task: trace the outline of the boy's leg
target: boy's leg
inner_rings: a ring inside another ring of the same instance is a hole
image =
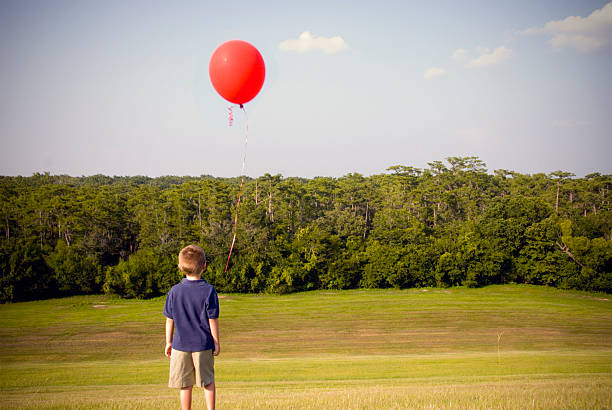
[[[214,379],[214,360],[211,349],[198,352],[193,352],[192,355],[195,368],[196,378],[196,385],[199,387],[204,387],[204,391],[206,404],[209,410],[214,410],[215,406],[215,401],[216,391]]]
[[[181,388],[180,393],[180,401],[182,410],[191,410],[192,398],[192,390],[193,386],[191,386],[187,387]]]
[[[216,391],[215,384],[214,382],[204,387],[205,392],[205,399],[208,410],[214,410],[215,408],[215,401]]]

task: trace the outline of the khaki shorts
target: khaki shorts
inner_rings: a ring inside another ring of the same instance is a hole
[[[212,355],[212,350],[208,350],[196,352],[185,352],[172,349],[171,356],[168,388],[182,388],[196,385],[199,387],[206,386],[214,382],[214,359]]]

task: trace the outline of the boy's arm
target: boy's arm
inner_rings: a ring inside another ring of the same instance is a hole
[[[214,347],[213,356],[215,356],[219,355],[220,351],[219,332],[219,328],[218,319],[209,319],[209,325],[214,342]]]
[[[172,345],[174,330],[174,320],[166,317],[165,334],[166,343],[165,350],[165,355],[170,358],[171,354]]]

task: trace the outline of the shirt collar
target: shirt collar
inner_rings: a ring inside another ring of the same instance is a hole
[[[203,279],[195,280],[188,280],[187,278],[183,278],[181,283],[190,285],[193,284],[202,284],[207,282]]]

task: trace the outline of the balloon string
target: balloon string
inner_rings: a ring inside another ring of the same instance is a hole
[[[243,157],[242,164],[241,177],[241,181],[239,190],[238,199],[235,211],[234,226],[234,232],[232,241],[224,273],[226,273],[228,269],[231,256],[232,252],[235,242],[237,230],[238,216],[238,209],[240,204],[242,192],[245,176],[245,170],[246,158],[248,139],[248,117],[243,105],[241,103],[240,107],[245,115],[246,122],[245,123],[245,139]],[[230,117],[232,121],[234,117]],[[231,107],[230,109],[230,116],[231,114]]]

